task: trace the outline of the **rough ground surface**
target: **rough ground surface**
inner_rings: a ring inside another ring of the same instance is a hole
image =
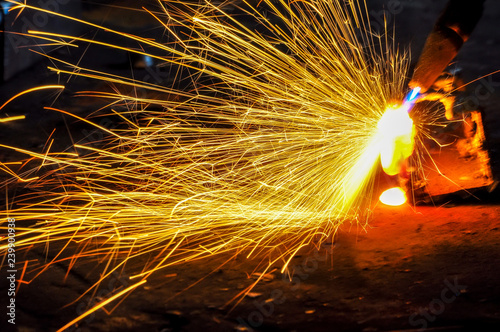
[[[337,234],[335,242],[319,249],[309,248],[295,257],[291,264],[294,277],[291,282],[279,273],[280,265],[233,309],[225,304],[253,282],[253,263],[239,257],[231,260],[221,267],[230,257],[192,263],[166,270],[154,276],[129,296],[109,315],[101,310],[79,323],[80,331],[289,331],[373,331],[416,330],[427,327],[429,331],[499,331],[500,326],[500,203],[497,192],[479,192],[479,199],[458,199],[453,195],[440,206],[390,208],[377,206],[367,229],[347,224]],[[93,264],[79,265],[65,278],[66,266],[56,264],[29,285],[21,285],[16,301],[17,307],[16,327],[7,326],[5,313],[6,297],[5,271],[1,272],[0,301],[0,331],[54,331],[80,314],[89,303],[95,303],[89,294],[71,304],[80,295],[99,277],[99,268]],[[57,128],[61,148],[69,144],[65,122],[72,122],[41,108],[54,102],[54,95],[45,93],[23,98],[5,110],[9,115],[27,114],[26,120],[1,125],[0,143],[34,149],[41,148],[53,128]],[[482,20],[457,60],[466,82],[500,69],[500,3],[489,0]],[[425,38],[445,1],[401,1],[402,11],[396,15],[386,10],[387,17],[396,18],[397,39],[403,46],[411,42],[414,56],[418,54]],[[472,83],[462,97],[476,97],[485,113],[485,122],[494,170],[497,177],[500,163],[497,147],[500,139],[500,75],[493,75],[485,80]],[[57,77],[48,73],[45,64],[41,63],[1,86],[0,104],[18,91],[47,82],[57,82]],[[79,80],[69,83],[68,92],[56,99],[55,104],[80,115],[98,107],[98,101],[71,98],[71,92],[93,88],[107,88],[91,81]],[[127,70],[128,56],[90,48],[83,61],[111,71]],[[126,278],[117,276],[104,286],[98,297],[104,297],[131,284]],[[368,1],[373,10],[371,16],[375,23],[380,12],[389,1]],[[41,249],[31,251],[28,257],[18,257],[18,261],[29,259],[44,261],[45,255]],[[83,138],[90,129],[79,125],[70,130],[74,138]],[[16,159],[13,154],[1,149],[0,161]],[[119,26],[118,17],[127,17],[114,14],[112,23]]]

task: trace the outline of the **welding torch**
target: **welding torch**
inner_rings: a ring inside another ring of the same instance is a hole
[[[484,0],[450,0],[434,26],[432,31],[427,39],[420,57],[414,70],[409,86],[411,90],[405,98],[400,108],[406,117],[401,112],[398,116],[406,123],[411,123],[411,127],[403,133],[396,132],[385,143],[386,147],[381,151],[381,161],[384,172],[388,175],[394,177],[396,176],[402,188],[408,180],[408,174],[406,170],[406,163],[414,148],[413,135],[413,124],[408,115],[420,96],[428,91],[458,53],[460,49],[467,40],[481,17],[484,9]],[[387,112],[379,123],[379,127],[385,125],[386,119],[392,116],[390,122],[397,118]]]

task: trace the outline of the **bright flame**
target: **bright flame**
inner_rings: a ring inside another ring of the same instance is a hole
[[[413,122],[408,113],[410,105],[406,103],[405,104],[396,106],[390,106],[386,111],[378,123],[378,129],[382,140],[380,149],[381,163],[385,173],[391,176],[395,175],[399,173],[404,162],[412,154],[414,147],[414,142],[415,130]]]
[[[382,193],[379,199],[383,204],[391,206],[399,206],[403,204],[407,201],[406,194],[400,187],[395,187],[390,189],[389,189]]]

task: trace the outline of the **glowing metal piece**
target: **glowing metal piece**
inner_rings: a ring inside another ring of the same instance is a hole
[[[400,187],[395,187],[390,189],[389,189],[382,193],[379,199],[383,204],[391,206],[399,206],[403,204],[407,201],[406,194]]]

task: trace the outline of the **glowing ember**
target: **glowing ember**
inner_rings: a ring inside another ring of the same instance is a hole
[[[4,118],[0,118],[0,123],[10,122],[12,121],[21,120],[25,119],[25,116],[23,115],[19,116],[15,116]]]
[[[390,189],[389,189],[382,193],[379,199],[383,204],[391,206],[399,206],[403,204],[407,201],[406,194],[400,187],[395,187]]]
[[[415,145],[414,141],[415,131],[413,122],[408,113],[410,105],[406,103],[399,106],[390,106],[386,111],[378,123],[378,127],[381,138],[381,143],[380,154],[382,166],[385,173],[392,176],[399,173],[405,161],[412,153]]]

